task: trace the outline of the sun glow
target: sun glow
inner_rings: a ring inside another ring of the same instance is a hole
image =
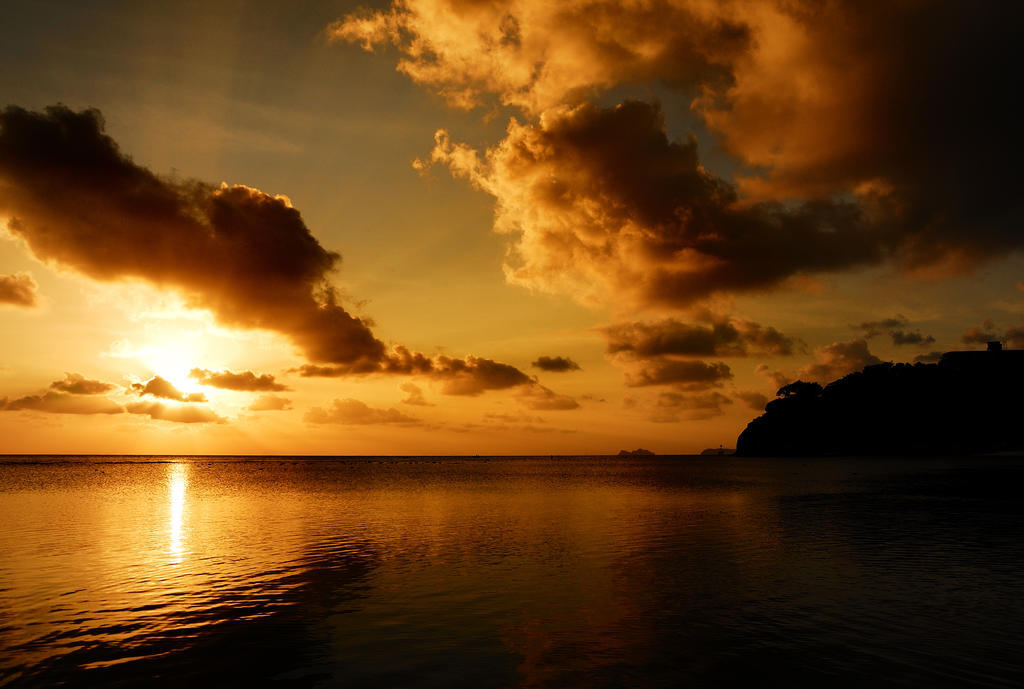
[[[155,375],[159,375],[172,383],[175,387],[184,392],[194,392],[200,389],[195,380],[189,377],[190,370],[200,366],[198,362],[202,361],[202,348],[200,343],[197,339],[179,338],[172,344],[165,344],[145,347],[137,352],[137,358],[145,364]]]

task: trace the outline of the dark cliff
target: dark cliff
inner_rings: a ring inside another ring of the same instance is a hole
[[[995,346],[988,351],[947,352],[938,364],[878,364],[848,375],[825,386],[797,381],[778,390],[779,398],[767,404],[764,414],[750,422],[737,441],[738,456],[964,454],[1024,450],[1024,350],[1002,350]]]

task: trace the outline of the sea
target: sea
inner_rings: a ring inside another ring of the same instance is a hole
[[[444,457],[0,456],[0,687],[766,687],[1024,687],[1024,457],[754,459],[730,457]]]

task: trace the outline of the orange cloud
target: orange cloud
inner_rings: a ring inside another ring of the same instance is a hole
[[[270,394],[264,394],[257,398],[247,409],[250,411],[278,411],[289,410],[293,407],[291,401],[282,397]]]
[[[327,33],[332,40],[356,43],[368,50],[387,44],[396,45],[401,55],[397,68],[416,82],[437,92],[453,106],[467,109],[485,103],[493,93],[503,103],[536,112],[623,82],[657,79],[688,85],[714,83],[727,79],[729,64],[748,49],[750,37],[744,25],[709,3],[687,2],[622,3],[585,0],[500,0],[484,3],[461,0],[401,0],[384,10],[355,12],[328,26]]]
[[[410,382],[405,382],[400,387],[401,390],[407,393],[407,396],[401,400],[403,404],[418,406],[433,406],[425,398],[422,389],[418,386]]]
[[[420,419],[405,414],[393,408],[383,409],[373,408],[358,400],[349,398],[334,400],[332,406],[327,409],[319,407],[313,407],[305,414],[304,419],[307,423],[322,424],[365,425],[387,424],[412,425],[423,423]]]
[[[35,307],[38,303],[38,288],[30,273],[18,273],[11,275],[0,275],[0,304],[7,304],[24,307]]]
[[[733,377],[730,367],[722,362],[687,361],[657,359],[646,362],[635,371],[626,371],[625,384],[630,387],[637,387],[657,385],[672,385],[682,390],[700,390],[719,386]]]
[[[90,380],[85,378],[81,374],[73,373],[66,373],[64,380],[56,381],[52,382],[49,387],[53,390],[72,394],[85,395],[103,394],[112,391],[116,386],[112,384],[96,380]]]
[[[275,377],[270,374],[257,375],[251,371],[245,371],[237,373],[228,370],[217,372],[199,368],[193,368],[188,375],[200,384],[218,388],[239,391],[281,391],[288,390],[287,386],[275,381]]]
[[[6,398],[0,398],[0,411],[12,411],[29,410],[47,413],[68,414],[117,414],[126,411],[120,405],[108,399],[61,392],[52,390],[39,395],[32,395],[10,400]]]
[[[131,385],[131,390],[141,396],[146,395],[182,402],[203,402],[207,401],[204,393],[184,393],[179,390],[170,382],[160,376],[155,376],[144,384],[140,383],[135,383]]]
[[[164,420],[177,423],[227,423],[225,419],[207,408],[190,404],[166,404],[159,402],[140,402],[127,404],[125,409],[128,413],[146,415],[155,420]]]
[[[548,388],[539,384],[535,384],[523,389],[518,398],[520,403],[533,410],[569,410],[578,409],[580,405],[576,400],[569,396],[556,393]]]
[[[691,395],[684,395],[673,392],[660,393],[657,405],[657,409],[650,420],[660,423],[668,423],[686,420],[704,420],[720,416],[725,413],[721,406],[734,403],[727,396],[715,391]]]
[[[708,314],[704,319],[708,324],[691,324],[672,319],[646,323],[642,322],[614,324],[600,330],[607,339],[607,353],[614,355],[627,355],[638,358],[649,358],[661,356],[746,356],[750,354],[763,354],[787,356],[803,346],[799,341],[785,335],[773,327],[766,327],[752,321]]]

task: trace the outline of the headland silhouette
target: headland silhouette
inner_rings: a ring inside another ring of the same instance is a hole
[[[1024,350],[1007,350],[998,342],[989,342],[987,350],[946,352],[936,364],[883,363],[869,366],[823,386],[815,382],[796,381],[777,390],[778,399],[767,403],[764,414],[750,422],[737,439],[737,456],[888,455],[956,455],[1024,451]]]

